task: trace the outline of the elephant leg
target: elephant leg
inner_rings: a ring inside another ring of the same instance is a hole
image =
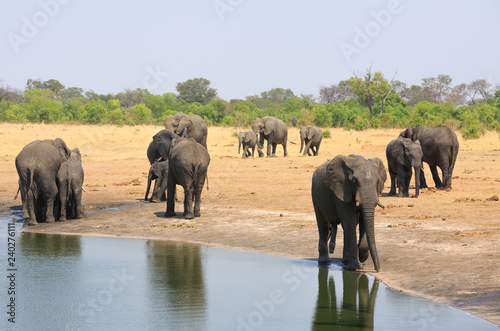
[[[428,185],[426,183],[425,174],[424,176],[423,166],[420,171],[420,188],[428,188]]]
[[[389,167],[389,171],[391,182],[391,188],[389,193],[387,194],[390,196],[395,196],[396,194],[396,183],[397,173],[390,169]]]
[[[437,171],[437,167],[434,165],[435,166],[430,166],[430,168],[434,182],[435,182],[435,187],[439,189],[443,187],[443,185],[440,179]],[[444,171],[443,174],[444,176]]]
[[[404,193],[403,191],[404,197],[409,197],[409,190],[411,178],[411,172],[408,172],[410,173],[406,175],[405,178]]]
[[[287,152],[287,144],[286,139],[287,139],[285,136],[285,142],[281,145],[283,145],[284,153],[284,157],[287,157],[288,153]]]
[[[185,190],[184,205],[184,211],[183,216],[187,219],[192,219],[194,218],[193,205],[193,199],[194,191],[193,182],[191,179],[187,184],[184,190]]]
[[[83,210],[82,201],[82,194],[83,196],[82,189],[82,185],[79,183],[75,183],[73,186],[72,192],[74,203],[74,208],[75,212],[74,214],[77,219],[87,218]]]
[[[336,197],[335,201],[339,215],[340,220],[344,230],[344,239],[343,262],[346,266],[346,270],[355,270],[363,268],[361,264],[358,259],[358,244],[356,238],[357,237],[356,233],[357,223],[358,221],[355,208],[355,204],[339,201]]]
[[[330,231],[330,225],[326,218],[323,215],[317,206],[313,206],[315,207],[315,211],[319,236],[318,249],[319,254],[318,261],[319,264],[330,264],[329,256],[328,251],[328,242]]]
[[[251,157],[254,158],[255,149],[255,145],[254,147],[253,145],[251,153]]]
[[[441,168],[442,176],[441,190],[442,189],[452,188],[451,187],[451,174],[448,169],[449,169],[448,165],[447,164]],[[437,169],[436,170],[437,172]]]
[[[159,197],[161,201],[166,201],[167,180],[166,176],[165,176],[158,179],[159,183],[158,194],[157,196]]]
[[[318,146],[317,144],[316,149],[314,153],[314,156],[318,156],[319,154],[319,144]]]
[[[408,191],[406,187],[407,180],[406,179],[406,174],[407,170],[406,169],[402,164],[398,164],[397,167],[397,176],[398,192],[398,196],[400,197],[404,197],[408,196],[404,193]]]
[[[312,140],[309,140],[306,144],[305,150],[304,152],[304,156],[306,155],[305,153],[307,150],[307,155],[310,156],[311,156],[311,150],[309,150],[313,148],[311,148]]]
[[[200,173],[198,176],[198,183],[195,183],[195,187],[194,198],[195,198],[194,205],[194,216],[196,217],[200,217],[201,215],[200,211],[201,209],[201,196],[203,187],[205,180],[206,174],[201,175]]]
[[[152,178],[152,170],[150,170],[148,174],[147,189],[146,191],[144,200],[148,201],[148,197],[150,189]]]
[[[359,240],[358,244],[359,260],[362,263],[366,261],[368,259],[369,255],[369,248],[367,239],[366,234],[366,227],[365,222],[362,214],[359,210],[357,213],[358,214],[359,232]]]
[[[29,219],[28,225],[34,225],[38,224],[37,219],[36,210],[37,205],[35,201],[36,198],[31,190],[30,189],[27,193],[26,202],[26,218],[24,214],[25,210],[24,203],[23,206],[23,219]],[[41,219],[41,215],[40,214],[39,219]]]
[[[331,255],[332,253],[333,255],[336,244],[337,226],[339,226],[335,223],[331,223],[330,228],[331,229],[330,233],[329,252]]]
[[[165,193],[160,191],[160,186],[162,179],[163,178],[157,177],[155,180],[154,188],[153,189],[153,193],[151,197],[151,202],[156,201],[160,201],[161,199],[161,195],[159,195]]]
[[[60,212],[59,221],[65,221],[67,218],[67,209],[69,197],[67,195],[67,183],[64,183],[64,185],[60,186],[59,196],[60,200]]]
[[[167,183],[167,195],[166,212],[163,217],[172,217],[176,216],[175,209],[175,200],[174,198],[176,194],[176,182],[174,177],[172,171],[169,170],[168,174]]]
[[[267,157],[271,157],[273,156],[272,152],[273,142],[273,134],[271,133],[267,140]]]

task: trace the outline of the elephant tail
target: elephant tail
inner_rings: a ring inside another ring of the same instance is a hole
[[[287,139],[289,143],[290,141],[290,143],[295,145],[296,143],[291,141],[288,139]]]
[[[14,200],[16,200],[19,194],[20,190],[20,186],[19,186],[16,194],[14,198]]]

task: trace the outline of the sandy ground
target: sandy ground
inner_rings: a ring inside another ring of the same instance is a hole
[[[162,128],[151,126],[125,127],[0,124],[0,212],[21,204],[20,200],[13,201],[17,188],[17,175],[13,161],[22,147],[33,140],[60,137],[64,139],[70,148],[79,147],[83,156],[86,192],[83,199],[88,218],[27,227],[24,231],[37,232],[151,238],[187,241],[262,252],[304,259],[317,258],[317,230],[310,192],[312,174],[319,165],[338,154],[358,154],[368,157],[380,157],[386,165],[385,147],[401,130],[369,130],[360,132],[330,129],[332,138],[323,139],[319,157],[302,157],[299,153],[299,133],[297,128],[289,128],[289,138],[298,145],[288,145],[289,157],[284,158],[282,146],[277,147],[277,158],[242,159],[237,153],[237,139],[232,134],[245,129],[231,128],[209,128],[208,146],[211,157],[209,169],[209,187],[202,195],[202,216],[193,220],[182,219],[182,202],[176,204],[177,218],[162,218],[166,203],[148,203],[143,201],[149,164],[146,157],[146,149],[153,135]],[[453,177],[453,189],[449,191],[423,190],[417,199],[386,197],[391,183],[388,179],[381,201],[387,208],[376,208],[376,238],[382,270],[376,274],[370,258],[364,269],[395,289],[421,296],[471,312],[500,325],[500,264],[497,259],[500,248],[500,203],[491,197],[500,195],[500,141],[498,133],[490,133],[478,140],[463,140],[459,134],[460,149]],[[332,255],[334,263],[339,263],[342,250],[342,232],[339,228],[336,252]],[[428,184],[434,186],[429,169],[425,166]],[[181,188],[179,198],[183,197]]]

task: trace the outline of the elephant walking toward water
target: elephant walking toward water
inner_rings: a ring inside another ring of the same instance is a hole
[[[408,128],[399,135],[405,138],[409,138],[413,141],[420,141],[423,154],[423,161],[429,165],[436,188],[441,189],[452,189],[452,176],[458,153],[459,145],[456,134],[448,127],[440,125],[436,127],[418,126],[414,128]],[[420,170],[420,188],[428,188],[423,171],[423,170]],[[442,180],[438,177],[437,166],[442,170]]]
[[[57,180],[60,202],[60,212],[59,221],[63,221],[67,218],[75,218],[79,219],[87,217],[86,216],[83,210],[82,201],[82,196],[84,176],[84,172],[81,161],[81,154],[78,148],[74,148],[71,152],[70,158],[66,161],[62,163],[57,174]]]
[[[261,149],[257,144],[257,138],[256,134],[252,131],[247,131],[245,132],[240,132],[238,135],[238,153],[240,153],[241,147],[242,145],[243,147],[243,151],[242,158],[250,157],[250,156],[254,157],[255,147],[257,146],[259,157],[263,157],[264,155]],[[251,149],[251,153],[250,151],[249,149]]]
[[[310,150],[312,151],[314,156],[318,156],[318,152],[323,136],[322,130],[320,128],[312,126],[301,126],[300,131],[301,147],[299,152],[300,154],[305,143],[305,147],[303,155],[305,156],[307,155],[311,156]]]
[[[415,194],[413,197],[419,197],[420,181],[420,172],[422,168],[422,157],[423,155],[420,143],[418,140],[414,142],[408,138],[399,137],[391,142],[386,146],[386,155],[388,163],[388,167],[391,180],[391,189],[388,195],[396,195],[396,182],[399,189],[398,193],[399,197],[409,197],[409,186],[412,175],[412,167],[415,172]]]
[[[287,152],[288,130],[285,123],[280,119],[268,116],[265,116],[261,118],[256,118],[252,126],[252,130],[255,134],[259,134],[258,147],[263,149],[264,139],[268,140],[267,141],[267,156],[272,157],[276,156],[276,148],[277,144],[282,144],[284,151],[284,156],[287,157]]]
[[[191,219],[200,216],[201,196],[202,190],[207,176],[207,172],[210,161],[210,156],[205,148],[193,139],[177,138],[174,141],[170,151],[168,177],[167,192],[167,207],[165,217],[169,217],[176,216],[174,198],[177,184],[181,185],[184,189],[185,196],[184,199],[184,211],[183,215],[187,219]],[[193,208],[193,199],[194,201],[194,211]]]
[[[23,148],[16,158],[15,163],[18,174],[23,208],[23,219],[29,219],[28,225],[34,225],[45,219],[46,222],[55,222],[54,205],[58,192],[56,177],[62,163],[68,160],[71,154],[70,150],[62,139],[57,138],[54,140],[37,140],[30,143]]]
[[[318,263],[323,264],[329,263],[329,254],[334,252],[337,225],[341,224],[344,231],[344,248],[342,261],[348,270],[355,270],[363,268],[360,262],[366,261],[370,252],[376,272],[380,269],[378,254],[375,241],[374,218],[375,208],[379,203],[379,195],[383,189],[386,178],[386,171],[381,160],[377,158],[367,160],[361,156],[353,155],[346,156],[340,154],[331,160],[324,163],[317,168],[312,177],[312,196],[319,234],[319,241],[318,248],[319,254]],[[356,228],[359,222],[360,237],[358,244],[356,237]],[[329,237],[331,241],[328,250],[328,241]]]

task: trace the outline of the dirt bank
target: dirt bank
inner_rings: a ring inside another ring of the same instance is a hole
[[[359,132],[330,129],[332,138],[323,140],[319,157],[301,157],[298,145],[289,145],[289,157],[284,158],[281,146],[277,148],[278,158],[241,159],[237,152],[237,140],[232,134],[241,130],[232,128],[209,128],[208,146],[211,157],[209,172],[210,190],[203,193],[202,217],[191,220],[164,218],[165,204],[143,203],[148,168],[146,149],[153,134],[162,128],[149,126],[135,127],[31,125],[0,124],[0,210],[5,211],[21,202],[12,200],[18,187],[14,158],[24,145],[35,139],[62,137],[70,148],[78,146],[83,154],[86,193],[84,198],[88,219],[26,227],[25,231],[183,240],[302,258],[317,258],[317,231],[310,193],[311,177],[316,167],[338,154],[358,154],[368,157],[379,157],[385,162],[385,145],[399,134],[399,130],[371,130]],[[388,197],[389,180],[381,201],[387,208],[376,210],[376,237],[382,271],[373,274],[391,287],[470,311],[500,325],[500,290],[498,253],[500,249],[500,202],[491,197],[500,196],[500,141],[497,133],[491,133],[478,140],[464,141],[459,134],[460,150],[453,177],[453,189],[449,191],[423,190],[417,199]],[[336,262],[342,253],[342,233],[339,229],[337,248],[333,256]],[[289,129],[290,140],[299,142],[298,129]],[[369,259],[364,269],[370,273],[374,269]],[[429,169],[425,166],[428,182],[432,185]],[[175,205],[178,212],[182,211],[182,202]]]

